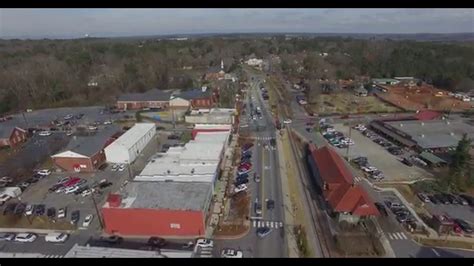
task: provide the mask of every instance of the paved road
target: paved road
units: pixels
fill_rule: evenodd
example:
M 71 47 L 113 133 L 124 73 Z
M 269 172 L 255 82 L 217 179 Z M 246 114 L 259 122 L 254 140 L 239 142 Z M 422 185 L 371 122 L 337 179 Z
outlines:
M 278 164 L 278 151 L 270 148 L 270 138 L 275 138 L 276 130 L 266 102 L 262 99 L 259 87 L 261 79 L 255 77 L 251 83 L 247 101 L 246 117 L 250 114 L 250 102 L 251 100 L 255 109 L 258 105 L 262 111 L 262 119 L 246 121 L 244 118 L 243 124 L 248 124 L 249 126 L 243 129 L 252 131 L 256 140 L 252 157 L 253 161 L 253 170 L 261 176 L 261 182 L 257 185 L 251 179 L 251 193 L 252 203 L 251 210 L 252 216 L 256 216 L 253 204 L 257 199 L 262 205 L 262 214 L 261 219 L 252 219 L 250 232 L 243 238 L 235 240 L 216 241 L 216 250 L 219 251 L 223 248 L 233 248 L 242 250 L 245 257 L 288 257 L 285 233 L 287 226 L 284 222 L 283 205 L 283 201 Z M 256 234 L 256 228 L 264 225 L 273 228 L 272 233 L 261 240 Z M 275 208 L 271 210 L 267 210 L 265 206 L 265 199 L 271 199 L 275 201 Z

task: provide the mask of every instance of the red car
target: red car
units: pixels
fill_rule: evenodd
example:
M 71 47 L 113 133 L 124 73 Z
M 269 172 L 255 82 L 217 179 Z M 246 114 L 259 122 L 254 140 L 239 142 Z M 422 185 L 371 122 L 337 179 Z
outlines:
M 252 167 L 252 164 L 249 162 L 244 162 L 246 163 L 241 163 L 239 167 L 248 167 L 248 168 Z
M 246 171 L 250 169 L 252 167 L 250 166 L 242 165 L 244 166 L 239 166 L 238 171 Z
M 68 187 L 73 186 L 79 182 L 80 182 L 81 179 L 77 177 L 74 177 L 72 178 L 67 182 L 63 185 L 66 187 Z

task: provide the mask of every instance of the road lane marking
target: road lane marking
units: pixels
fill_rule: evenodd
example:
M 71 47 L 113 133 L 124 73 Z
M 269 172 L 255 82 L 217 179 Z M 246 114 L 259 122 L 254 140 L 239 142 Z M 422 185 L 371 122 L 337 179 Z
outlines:
M 430 249 L 435 253 L 436 256 L 440 257 L 440 255 L 434 248 Z

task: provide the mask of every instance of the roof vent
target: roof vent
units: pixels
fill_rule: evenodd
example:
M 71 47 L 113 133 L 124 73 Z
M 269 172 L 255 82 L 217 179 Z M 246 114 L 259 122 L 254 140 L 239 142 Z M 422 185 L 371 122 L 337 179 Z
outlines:
M 450 132 L 450 135 L 453 136 L 455 135 L 454 132 Z
M 446 121 L 446 124 L 449 125 L 451 123 L 448 121 Z
M 403 127 L 403 125 L 404 124 L 400 123 L 400 127 Z
M 202 89 L 202 92 L 206 92 L 207 88 L 208 87 L 204 86 L 200 89 Z
M 191 170 L 192 175 L 193 173 L 194 175 L 195 170 L 193 167 Z
M 426 136 L 423 134 L 421 134 L 420 137 L 423 138 Z
M 169 170 L 167 170 L 167 174 L 170 174 L 172 172 Z
M 421 126 L 424 126 L 425 125 L 424 122 L 421 122 Z

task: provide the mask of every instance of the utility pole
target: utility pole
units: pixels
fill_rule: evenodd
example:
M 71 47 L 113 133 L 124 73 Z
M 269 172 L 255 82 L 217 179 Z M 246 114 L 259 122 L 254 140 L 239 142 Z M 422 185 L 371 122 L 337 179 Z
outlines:
M 97 215 L 102 231 L 104 229 L 104 225 L 102 219 L 102 218 L 99 211 L 96 200 L 95 201 L 95 196 L 94 193 L 92 196 L 92 200 L 96 211 L 96 215 Z

